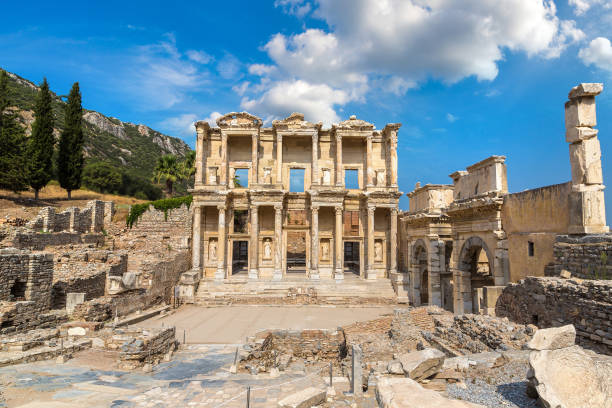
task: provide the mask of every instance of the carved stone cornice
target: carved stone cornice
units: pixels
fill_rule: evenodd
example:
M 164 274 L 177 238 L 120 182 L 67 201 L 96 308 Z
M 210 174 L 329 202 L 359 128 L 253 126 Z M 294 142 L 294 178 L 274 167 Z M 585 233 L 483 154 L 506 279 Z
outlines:
M 225 129 L 229 128 L 230 129 L 234 128 L 239 129 L 259 129 L 263 125 L 263 121 L 258 117 L 253 115 L 246 112 L 230 112 L 218 118 L 216 122 L 219 128 Z

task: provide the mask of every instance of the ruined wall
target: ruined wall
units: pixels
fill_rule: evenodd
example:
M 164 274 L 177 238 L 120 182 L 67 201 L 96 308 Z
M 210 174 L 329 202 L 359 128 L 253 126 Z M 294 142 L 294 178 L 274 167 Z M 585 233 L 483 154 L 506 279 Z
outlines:
M 508 189 L 507 182 L 507 169 L 505 163 L 505 156 L 492 156 L 484 160 L 468 167 L 465 171 L 459 171 L 449 175 L 454 181 L 454 185 L 453 196 L 454 200 L 462 200 L 492 192 L 498 192 L 507 193 Z
M 510 265 L 510 280 L 515 282 L 527 276 L 544 276 L 544 270 L 546 265 L 553 261 L 553 245 L 558 234 L 564 234 L 568 232 L 569 224 L 569 197 L 571 190 L 571 182 L 553 185 L 504 196 L 502 211 L 502 226 L 508 237 L 508 253 Z
M 176 209 L 168 210 L 167 215 L 151 207 L 145 212 L 142 215 L 125 236 L 121 237 L 120 247 L 129 246 L 130 241 L 141 240 L 146 239 L 147 244 L 152 246 L 159 245 L 167 247 L 169 245 L 171 249 L 181 250 L 190 248 L 189 242 L 191 233 L 192 215 L 187 205 L 183 205 Z M 137 256 L 130 256 L 130 263 L 137 258 L 138 254 L 133 254 Z
M 503 291 L 496 304 L 496 315 L 500 317 L 507 317 L 513 321 L 524 324 L 534 324 L 541 328 L 555 327 L 568 324 L 572 324 L 576 327 L 578 344 L 606 354 L 612 355 L 612 281 L 578 280 L 547 277 L 529 277 L 517 283 L 509 284 Z
M 71 245 L 90 244 L 97 246 L 101 246 L 104 242 L 105 238 L 103 234 L 94 233 L 90 234 L 84 234 L 73 232 L 43 233 L 35 232 L 22 229 L 8 236 L 2 243 L 20 249 L 43 250 L 48 247 L 55 246 Z
M 81 233 L 92 232 L 101 232 L 104 228 L 108 226 L 112 219 L 112 215 L 114 211 L 114 205 L 110 202 L 105 202 L 98 200 L 92 200 L 82 209 L 75 207 L 71 207 L 59 213 L 57 213 L 54 207 L 44 207 L 35 218 L 27 223 L 28 228 L 35 231 L 54 232 L 68 231 Z
M 612 234 L 604 234 L 602 235 L 570 236 L 564 235 L 557 236 L 553 249 L 554 255 L 554 261 L 547 267 L 546 274 L 549 275 L 558 276 L 562 270 L 567 270 L 571 272 L 573 276 L 577 276 L 583 278 L 612 279 Z

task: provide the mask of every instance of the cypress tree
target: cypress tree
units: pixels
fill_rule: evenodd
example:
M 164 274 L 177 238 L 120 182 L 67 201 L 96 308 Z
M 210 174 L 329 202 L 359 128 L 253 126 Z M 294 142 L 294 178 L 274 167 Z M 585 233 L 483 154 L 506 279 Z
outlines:
M 53 133 L 54 119 L 52 109 L 52 98 L 46 78 L 45 77 L 38 93 L 36 100 L 34 111 L 35 120 L 32 126 L 32 134 L 29 140 L 27 152 L 27 176 L 29 184 L 35 191 L 35 199 L 38 199 L 40 189 L 47 185 L 52 177 L 52 159 L 54 144 L 54 137 Z
M 78 82 L 76 82 L 71 89 L 65 109 L 65 125 L 59 141 L 59 152 L 57 160 L 58 177 L 61 187 L 67 190 L 68 199 L 71 199 L 71 191 L 80 188 L 84 160 L 83 153 L 84 136 L 82 126 L 82 113 L 81 96 Z
M 25 158 L 24 151 L 26 142 L 24 128 L 17 122 L 15 114 L 6 110 L 10 105 L 8 90 L 8 76 L 5 70 L 0 70 L 0 188 L 7 189 L 15 192 L 22 191 L 27 189 L 27 184 L 24 172 Z

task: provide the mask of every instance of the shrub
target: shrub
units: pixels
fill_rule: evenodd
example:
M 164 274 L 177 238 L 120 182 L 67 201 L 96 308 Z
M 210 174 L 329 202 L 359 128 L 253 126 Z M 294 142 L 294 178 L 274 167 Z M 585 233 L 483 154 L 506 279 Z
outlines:
M 170 198 L 139 204 L 132 205 L 129 213 L 126 219 L 126 225 L 131 228 L 138 220 L 149 208 L 152 205 L 156 210 L 163 211 L 166 219 L 169 210 L 178 208 L 184 204 L 189 208 L 192 202 L 192 196 L 184 196 L 182 197 Z
M 102 193 L 118 193 L 122 185 L 122 176 L 120 171 L 108 163 L 104 162 L 96 162 L 94 163 L 88 163 L 85 167 L 83 173 L 83 183 L 88 189 Z

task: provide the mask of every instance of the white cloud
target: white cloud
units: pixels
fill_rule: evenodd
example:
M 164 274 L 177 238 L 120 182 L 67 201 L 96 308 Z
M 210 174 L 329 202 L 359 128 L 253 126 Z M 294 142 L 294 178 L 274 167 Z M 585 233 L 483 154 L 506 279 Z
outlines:
M 305 119 L 316 122 L 321 121 L 327 125 L 340 120 L 333 107 L 337 105 L 342 105 L 350 100 L 350 96 L 341 90 L 334 89 L 327 85 L 321 84 L 314 85 L 301 80 L 281 81 L 275 83 L 259 99 L 252 99 L 244 98 L 241 103 L 242 108 L 264 116 L 268 122 L 273 119 L 285 117 L 294 112 L 301 112 L 305 114 Z
M 299 82 L 301 89 L 317 89 L 322 86 L 327 87 L 328 95 L 342 95 L 342 98 L 329 97 L 315 106 L 308 104 L 311 112 L 319 111 L 326 120 L 337 117 L 335 107 L 353 101 L 364 101 L 368 92 L 373 89 L 401 95 L 421 82 L 433 78 L 450 84 L 474 75 L 479 80 L 492 80 L 498 76 L 498 63 L 503 60 L 505 52 L 522 52 L 530 57 L 557 58 L 569 45 L 583 39 L 585 34 L 572 21 L 559 19 L 554 1 L 549 0 L 318 0 L 313 15 L 326 21 L 328 29 L 307 29 L 294 35 L 275 34 L 264 47 L 273 64 L 269 65 L 256 64 L 249 67 L 249 73 L 260 77 L 265 90 L 246 99 L 251 107 L 272 116 L 278 116 L 292 110 L 271 101 L 273 93 L 285 94 L 284 102 L 296 106 L 303 104 L 297 94 L 287 94 L 285 90 L 294 88 Z M 301 0 L 277 0 L 276 4 L 290 14 L 295 7 L 316 3 Z M 252 86 L 248 91 L 256 93 L 258 86 Z
M 599 37 L 594 39 L 584 48 L 580 50 L 578 55 L 585 65 L 594 65 L 600 69 L 612 72 L 612 45 L 609 39 L 603 37 Z
M 446 116 L 446 120 L 447 118 L 448 122 L 453 123 L 459 119 L 458 117 L 450 113 L 447 113 Z
M 239 60 L 234 56 L 230 54 L 226 54 L 219 62 L 217 65 L 217 70 L 221 77 L 225 79 L 231 79 L 235 78 L 238 74 L 240 70 L 241 64 Z
M 176 134 L 182 136 L 193 136 L 195 133 L 195 128 L 194 123 L 197 119 L 197 115 L 191 113 L 187 113 L 175 117 L 171 117 L 164 120 L 159 123 L 161 127 L 168 130 L 172 134 Z
M 222 114 L 216 111 L 213 111 L 208 117 L 204 119 L 206 121 L 212 126 L 216 127 L 217 126 L 216 121 L 218 118 L 222 116 Z
M 297 16 L 298 18 L 302 18 L 310 12 L 312 7 L 310 3 L 304 0 L 277 0 L 273 3 L 275 7 L 281 7 L 285 13 Z
M 612 8 L 612 1 L 608 0 L 569 0 L 568 2 L 574 9 L 574 13 L 578 16 L 584 15 L 588 11 L 592 8 L 597 6 L 601 6 L 605 9 L 609 9 Z
M 198 63 L 202 64 L 206 64 L 212 60 L 212 56 L 203 51 L 192 50 L 188 50 L 186 53 L 187 57 L 191 60 Z

